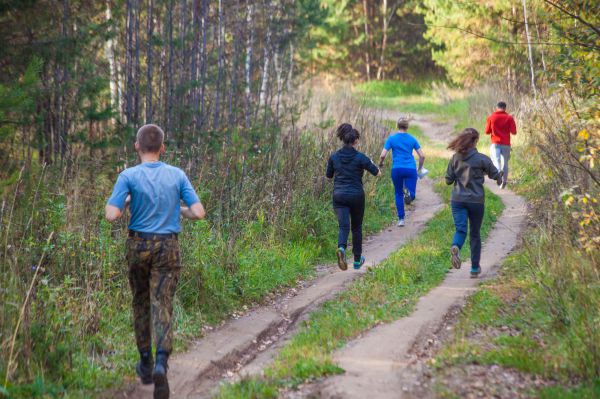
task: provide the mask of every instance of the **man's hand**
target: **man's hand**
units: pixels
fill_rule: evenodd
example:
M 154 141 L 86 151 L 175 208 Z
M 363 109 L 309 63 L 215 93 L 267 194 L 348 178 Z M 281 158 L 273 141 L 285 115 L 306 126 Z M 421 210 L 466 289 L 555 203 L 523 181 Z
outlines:
M 118 207 L 111 205 L 106 205 L 105 212 L 105 218 L 111 223 L 115 221 L 122 216 L 123 212 Z
M 181 215 L 185 218 L 193 220 L 198 220 L 203 219 L 206 215 L 205 209 L 201 203 L 197 202 L 190 207 L 186 207 L 184 206 L 180 208 Z

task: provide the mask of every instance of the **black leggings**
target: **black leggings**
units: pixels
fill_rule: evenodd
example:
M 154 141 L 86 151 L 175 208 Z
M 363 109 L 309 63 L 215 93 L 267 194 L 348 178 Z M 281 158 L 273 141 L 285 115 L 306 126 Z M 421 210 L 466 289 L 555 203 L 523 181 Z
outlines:
M 360 261 L 362 253 L 362 224 L 365 208 L 365 198 L 364 194 L 347 195 L 341 194 L 334 194 L 333 199 L 333 207 L 338 219 L 339 224 L 338 247 L 346 248 L 350 229 L 352 230 L 353 253 L 355 261 Z

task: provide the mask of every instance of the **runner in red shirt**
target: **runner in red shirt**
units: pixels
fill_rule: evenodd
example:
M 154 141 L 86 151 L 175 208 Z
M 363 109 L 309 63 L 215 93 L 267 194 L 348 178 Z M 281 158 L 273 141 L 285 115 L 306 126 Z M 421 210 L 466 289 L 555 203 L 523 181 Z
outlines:
M 491 136 L 491 149 L 490 147 L 491 158 L 496 168 L 503 171 L 502 189 L 506 187 L 508 176 L 508 165 L 510 157 L 510 135 L 516 135 L 516 125 L 512 116 L 506 112 L 507 103 L 500 101 L 497 105 L 496 111 L 488 117 L 485 129 L 485 133 Z

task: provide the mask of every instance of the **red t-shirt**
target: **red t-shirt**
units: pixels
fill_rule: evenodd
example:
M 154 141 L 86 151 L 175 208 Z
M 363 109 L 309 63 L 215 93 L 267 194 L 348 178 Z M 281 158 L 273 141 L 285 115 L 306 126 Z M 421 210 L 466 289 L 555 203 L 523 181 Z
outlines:
M 496 111 L 488 117 L 485 129 L 485 134 L 491 134 L 491 143 L 511 146 L 510 145 L 510 134 L 516 135 L 516 125 L 513 117 L 504 111 Z

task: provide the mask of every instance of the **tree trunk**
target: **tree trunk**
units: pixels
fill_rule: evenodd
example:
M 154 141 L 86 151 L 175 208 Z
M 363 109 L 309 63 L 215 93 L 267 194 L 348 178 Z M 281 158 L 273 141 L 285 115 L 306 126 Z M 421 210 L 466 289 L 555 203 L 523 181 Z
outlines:
M 111 107 L 113 111 L 119 109 L 119 98 L 117 76 L 117 70 L 115 58 L 114 41 L 111 37 L 105 42 L 105 56 L 109 64 L 110 78 L 109 83 L 111 103 Z M 111 23 L 111 28 L 115 28 L 116 25 L 112 23 L 112 18 L 111 1 L 107 0 L 106 3 L 106 12 L 105 10 L 106 21 Z
M 153 119 L 152 97 L 153 85 L 153 51 L 154 19 L 153 11 L 154 5 L 154 0 L 149 0 L 147 22 L 147 52 L 146 57 L 147 71 L 146 94 L 146 108 L 145 123 L 152 123 Z
M 173 68 L 174 56 L 173 33 L 173 0 L 170 0 L 167 5 L 167 28 L 168 58 L 166 82 L 166 92 L 167 97 L 166 106 L 166 129 L 169 134 L 173 134 L 172 128 L 173 94 Z
M 127 124 L 131 124 L 133 111 L 133 95 L 134 89 L 133 74 L 133 70 L 132 66 L 133 62 L 133 34 L 134 24 L 133 19 L 132 0 L 126 0 L 126 7 L 127 10 L 126 15 L 126 58 L 125 63 L 126 85 L 125 116 Z
M 368 4 L 367 0 L 363 0 L 364 23 L 365 37 L 364 55 L 365 59 L 365 69 L 367 80 L 370 81 L 370 56 L 369 49 L 370 45 L 369 40 L 370 36 L 369 32 L 368 15 Z
M 266 30 L 267 28 L 265 43 L 263 51 L 263 66 L 262 71 L 261 84 L 259 96 L 259 108 L 263 107 L 266 103 L 267 88 L 269 75 L 270 55 L 271 33 L 270 26 L 267 26 Z
M 382 43 L 381 48 L 380 59 L 378 68 L 377 73 L 377 80 L 382 80 L 384 77 L 384 71 L 385 53 L 387 41 L 388 19 L 387 12 L 388 4 L 387 0 L 383 0 L 382 3 Z
M 207 57 L 207 14 L 207 0 L 202 0 L 202 49 L 201 84 L 201 106 L 200 113 L 201 117 L 200 122 L 200 128 L 202 128 L 204 124 L 205 114 L 205 97 L 206 79 Z
M 251 82 L 252 68 L 253 46 L 253 9 L 254 7 L 251 0 L 248 0 L 247 7 L 247 16 L 246 20 L 248 33 L 247 31 L 248 38 L 247 36 L 246 54 L 245 69 L 246 87 L 245 91 L 246 95 L 246 123 L 248 127 L 250 123 L 251 104 L 252 98 Z
M 292 42 L 290 42 L 290 47 L 289 51 L 290 55 L 289 60 L 289 68 L 288 72 L 286 85 L 287 87 L 287 91 L 290 92 L 293 83 L 294 67 L 294 46 Z
M 140 33 L 139 35 L 140 27 L 140 0 L 135 0 L 135 28 L 134 32 L 135 36 L 135 74 L 134 81 L 135 85 L 134 100 L 134 116 L 133 121 L 135 126 L 139 125 L 140 103 L 140 83 L 141 75 L 140 52 Z
M 200 54 L 200 34 L 201 30 L 200 27 L 201 23 L 199 5 L 199 0 L 193 0 L 192 5 L 192 23 L 193 37 L 191 49 L 191 66 L 190 77 L 192 85 L 191 92 L 191 101 L 192 127 L 193 133 L 195 136 L 198 126 L 198 101 L 199 101 L 197 84 L 198 82 L 198 65 Z
M 535 78 L 534 63 L 531 43 L 531 39 L 529 31 L 526 0 L 522 0 L 524 16 L 524 19 L 526 35 L 528 49 L 529 63 L 530 63 L 531 81 L 532 89 L 535 97 L 537 98 L 537 90 L 535 82 Z
M 544 46 L 545 45 L 541 44 L 539 46 L 542 64 L 544 74 L 547 70 L 546 64 L 545 61 Z M 535 10 L 534 12 L 534 23 L 536 28 L 537 40 L 540 43 L 542 43 L 538 22 Z
M 223 11 L 222 0 L 218 0 L 218 29 L 217 36 L 218 54 L 218 58 L 217 62 L 218 66 L 217 78 L 215 94 L 215 106 L 213 122 L 213 126 L 215 130 L 219 129 L 220 100 L 221 84 L 223 68 L 223 59 L 224 33 Z

